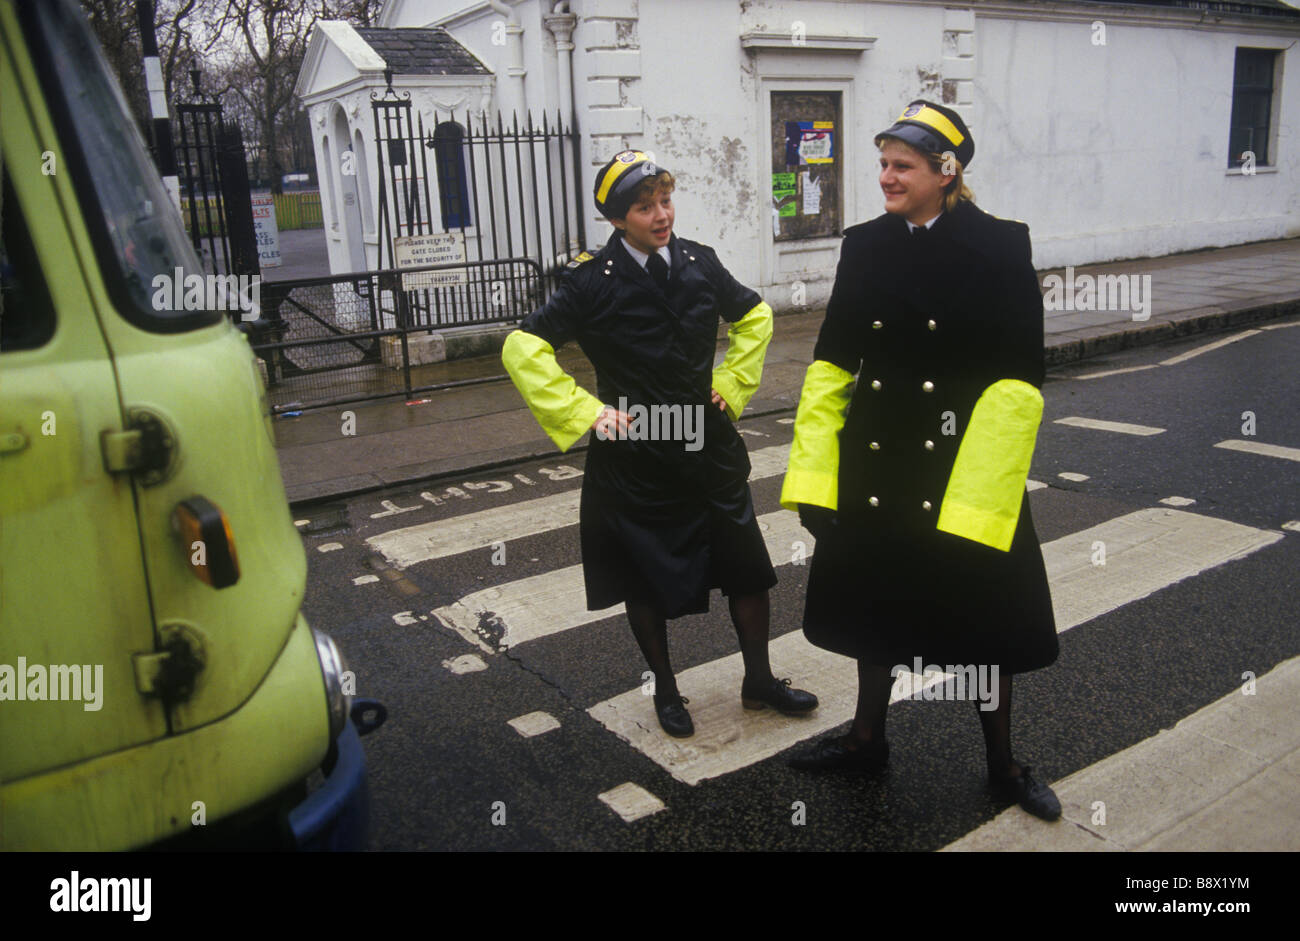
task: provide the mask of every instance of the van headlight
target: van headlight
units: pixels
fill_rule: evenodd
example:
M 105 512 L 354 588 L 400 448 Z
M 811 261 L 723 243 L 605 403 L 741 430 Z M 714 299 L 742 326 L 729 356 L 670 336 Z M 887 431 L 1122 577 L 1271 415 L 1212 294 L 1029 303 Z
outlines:
M 330 741 L 334 740 L 342 731 L 348 716 L 351 703 L 351 693 L 354 688 L 352 678 L 341 653 L 331 636 L 312 627 L 314 640 L 324 679 L 330 727 Z

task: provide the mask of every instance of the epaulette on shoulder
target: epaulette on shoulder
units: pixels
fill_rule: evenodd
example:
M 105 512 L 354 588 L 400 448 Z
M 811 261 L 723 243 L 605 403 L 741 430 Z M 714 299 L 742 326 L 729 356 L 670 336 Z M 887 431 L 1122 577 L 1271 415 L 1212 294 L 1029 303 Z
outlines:
M 583 250 L 572 258 L 564 267 L 565 272 L 572 272 L 585 263 L 594 259 L 595 255 L 585 250 Z

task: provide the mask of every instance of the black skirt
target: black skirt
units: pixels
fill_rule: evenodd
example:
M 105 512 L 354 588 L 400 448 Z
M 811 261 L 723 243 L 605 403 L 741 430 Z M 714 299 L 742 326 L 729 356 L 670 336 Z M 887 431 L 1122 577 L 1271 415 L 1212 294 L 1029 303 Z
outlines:
M 706 421 L 704 448 L 696 454 L 683 453 L 680 443 L 670 443 L 658 453 L 645 445 L 628 447 L 631 442 L 593 440 L 588 456 L 580 507 L 580 535 L 588 610 L 599 610 L 630 600 L 648 603 L 666 618 L 708 611 L 710 589 L 719 588 L 728 595 L 744 595 L 769 590 L 777 581 L 754 510 L 748 479 L 750 467 L 743 441 L 717 409 Z
M 842 514 L 839 524 L 817 541 L 810 570 L 803 631 L 811 643 L 876 666 L 912 665 L 917 656 L 927 665 L 997 665 L 1003 675 L 1038 669 L 1055 662 L 1059 649 L 1046 572 L 1026 497 L 1011 548 L 1005 552 L 934 529 L 918 537 L 901 524 L 894 526 L 886 515 Z

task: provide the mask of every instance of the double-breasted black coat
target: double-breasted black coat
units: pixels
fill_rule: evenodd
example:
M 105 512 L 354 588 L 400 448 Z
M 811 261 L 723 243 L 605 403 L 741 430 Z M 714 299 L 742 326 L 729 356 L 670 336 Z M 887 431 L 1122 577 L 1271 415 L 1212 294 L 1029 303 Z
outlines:
M 959 446 L 981 393 L 998 380 L 1017 379 L 1040 388 L 1044 379 L 1042 300 L 1034 270 L 1027 225 L 995 218 L 964 201 L 919 236 L 911 235 L 902 216 L 887 214 L 846 230 L 833 292 L 814 355 L 858 377 L 840 437 L 837 524 L 819 535 L 810 569 L 804 621 L 806 635 L 814 644 L 882 666 L 911 665 L 918 655 L 926 665 L 997 664 L 1003 674 L 1035 669 L 1055 661 L 1058 648 L 1048 583 L 1027 497 L 1023 496 L 1010 552 L 936 529 L 936 523 Z
M 708 246 L 672 236 L 670 279 L 666 292 L 627 251 L 616 233 L 595 257 L 576 268 L 544 306 L 522 321 L 519 329 L 539 336 L 556 349 L 575 339 L 595 368 L 598 399 L 614 407 L 682 406 L 702 422 L 697 449 L 682 440 L 605 440 L 591 434 L 580 505 L 580 534 L 588 607 L 596 611 L 628 600 L 649 601 L 666 617 L 706 611 L 711 587 L 740 595 L 765 590 L 777 582 L 756 518 L 747 480 L 751 468 L 745 444 L 730 420 L 710 400 L 719 318 L 734 323 L 762 301 L 758 294 L 735 281 Z

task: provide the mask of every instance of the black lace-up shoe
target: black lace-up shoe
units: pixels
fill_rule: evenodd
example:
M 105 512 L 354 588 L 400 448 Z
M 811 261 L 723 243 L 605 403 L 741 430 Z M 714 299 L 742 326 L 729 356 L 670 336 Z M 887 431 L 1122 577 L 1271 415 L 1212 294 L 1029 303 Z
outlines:
M 662 698 L 656 693 L 654 697 L 655 708 L 659 723 L 665 732 L 672 736 L 681 738 L 693 735 L 694 727 L 690 716 L 685 707 L 689 700 L 679 695 Z
M 1028 812 L 1044 820 L 1053 821 L 1061 817 L 1062 809 L 1058 799 L 1050 787 L 1032 778 L 1030 774 L 1031 768 L 1024 765 L 1019 776 L 992 782 L 993 790 L 998 799 L 1010 803 L 1017 803 Z
M 875 775 L 887 770 L 889 750 L 887 740 L 851 749 L 846 746 L 843 739 L 832 738 L 821 741 L 811 750 L 788 760 L 789 767 L 799 770 L 823 772 L 837 772 L 856 775 Z
M 806 691 L 791 688 L 791 678 L 778 679 L 770 677 L 765 680 L 753 682 L 746 678 L 742 684 L 742 705 L 747 709 L 760 709 L 769 706 L 787 715 L 792 715 L 810 712 L 818 706 L 819 702 L 816 696 Z

